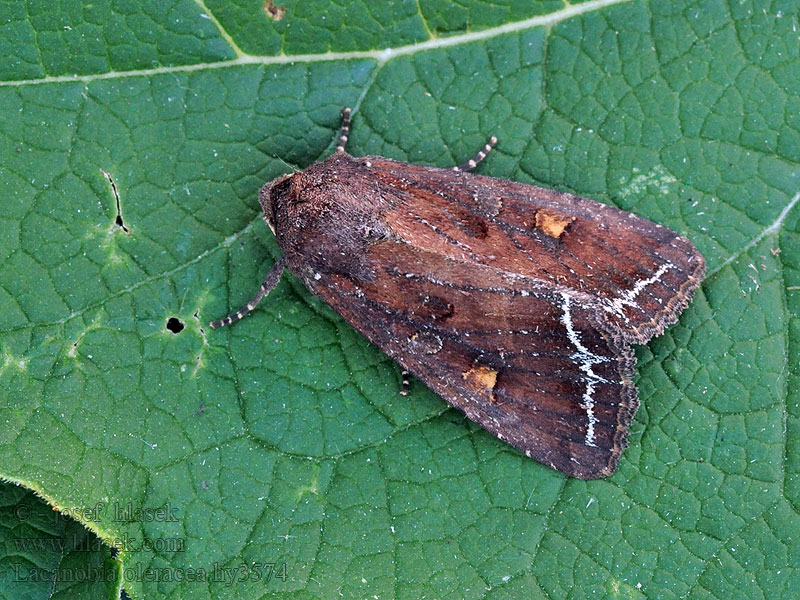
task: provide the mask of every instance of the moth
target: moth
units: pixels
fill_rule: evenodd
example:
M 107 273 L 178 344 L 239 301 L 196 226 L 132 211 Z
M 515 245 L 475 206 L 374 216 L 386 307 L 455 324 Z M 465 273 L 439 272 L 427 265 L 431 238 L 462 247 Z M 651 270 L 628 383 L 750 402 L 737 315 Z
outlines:
M 337 149 L 328 159 L 271 181 L 261 188 L 258 201 L 283 253 L 266 276 L 257 294 L 242 310 L 210 325 L 218 328 L 244 317 L 277 284 L 286 267 L 362 334 L 467 417 L 532 458 L 570 476 L 587 479 L 604 477 L 614 473 L 639 401 L 632 379 L 636 362 L 630 344 L 643 344 L 675 322 L 703 278 L 706 262 L 692 243 L 669 229 L 625 211 L 565 192 L 469 173 L 497 143 L 493 137 L 471 161 L 450 169 L 414 165 L 376 156 L 353 157 L 346 152 L 351 110 L 344 108 Z

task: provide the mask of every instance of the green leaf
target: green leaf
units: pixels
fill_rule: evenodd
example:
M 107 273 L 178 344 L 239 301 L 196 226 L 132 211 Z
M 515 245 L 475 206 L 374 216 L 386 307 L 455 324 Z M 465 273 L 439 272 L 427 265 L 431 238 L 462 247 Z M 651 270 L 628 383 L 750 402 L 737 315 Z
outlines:
M 798 517 L 800 498 L 800 58 L 797 3 L 786 1 L 596 0 L 573 4 L 549 1 L 275 2 L 287 11 L 276 21 L 261 0 L 62 3 L 16 0 L 4 3 L 0 34 L 0 476 L 36 492 L 120 551 L 52 555 L 43 550 L 0 556 L 0 597 L 50 597 L 52 589 L 11 579 L 14 564 L 109 568 L 113 581 L 56 588 L 56 596 L 114 598 L 121 583 L 133 598 L 377 597 L 382 598 L 781 598 L 800 588 Z M 464 161 L 493 133 L 501 141 L 479 172 L 580 193 L 653 219 L 689 237 L 709 260 L 709 276 L 678 324 L 637 352 L 640 408 L 617 474 L 605 481 L 573 481 L 530 460 L 464 419 L 418 382 L 401 398 L 399 369 L 288 275 L 251 316 L 232 327 L 212 332 L 206 324 L 246 303 L 280 252 L 258 212 L 257 190 L 272 177 L 318 160 L 331 150 L 342 106 L 355 107 L 349 150 L 444 167 Z M 12 483 L 0 487 L 3 548 L 16 548 L 22 538 L 70 539 L 74 529 L 20 525 L 13 508 L 32 502 Z
M 110 558 L 108 546 L 71 517 L 55 510 L 30 492 L 8 484 L 0 486 L 0 587 L 0 598 L 52 598 L 56 599 L 83 598 L 93 599 L 114 598 L 119 597 L 120 563 Z M 81 517 L 90 521 L 97 516 L 99 506 L 94 506 L 83 512 Z

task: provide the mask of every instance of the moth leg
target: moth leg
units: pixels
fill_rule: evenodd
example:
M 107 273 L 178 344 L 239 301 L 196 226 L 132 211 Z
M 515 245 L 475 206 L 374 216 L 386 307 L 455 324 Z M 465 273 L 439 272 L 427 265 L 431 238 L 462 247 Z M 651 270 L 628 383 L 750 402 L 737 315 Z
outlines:
M 492 136 L 489 140 L 474 157 L 474 158 L 463 164 L 453 167 L 453 171 L 468 171 L 476 167 L 487 155 L 497 143 L 497 137 Z
M 341 124 L 338 139 L 338 144 L 334 152 L 341 153 L 345 152 L 345 147 L 348 140 L 350 125 L 350 119 L 351 109 L 348 107 L 344 107 L 341 112 Z
M 235 313 L 220 320 L 210 322 L 210 326 L 214 329 L 228 325 L 239 320 L 255 308 L 264 296 L 277 286 L 279 282 L 286 263 L 285 257 L 281 257 L 273 266 L 266 275 L 258 291 L 255 295 L 245 306 Z
M 409 379 L 409 371 L 403 369 L 401 376 L 401 388 L 400 395 L 407 396 L 409 392 L 409 388 L 410 384 Z

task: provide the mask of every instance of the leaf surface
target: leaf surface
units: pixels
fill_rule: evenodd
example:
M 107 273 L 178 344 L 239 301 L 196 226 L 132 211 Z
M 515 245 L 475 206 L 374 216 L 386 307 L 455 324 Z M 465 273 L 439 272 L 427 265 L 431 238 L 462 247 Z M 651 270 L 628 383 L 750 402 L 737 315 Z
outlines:
M 6 2 L 0 22 L 0 410 L 0 476 L 35 491 L 121 551 L 113 561 L 106 552 L 71 553 L 75 569 L 110 564 L 115 580 L 72 589 L 70 597 L 114 597 L 121 582 L 133 598 L 379 597 L 384 598 L 677 598 L 784 597 L 800 585 L 798 565 L 800 330 L 800 54 L 797 5 L 789 1 L 733 1 L 445 2 L 289 1 L 274 3 L 287 10 L 278 21 L 260 0 L 62 3 Z M 399 396 L 400 370 L 288 275 L 254 313 L 234 326 L 213 332 L 206 324 L 246 303 L 279 252 L 259 213 L 256 192 L 265 181 L 318 160 L 331 150 L 342 106 L 355 107 L 350 151 L 445 167 L 465 161 L 493 134 L 501 141 L 478 172 L 567 190 L 630 210 L 689 236 L 708 260 L 710 274 L 677 325 L 637 352 L 640 407 L 618 473 L 605 481 L 573 481 L 528 459 L 464 419 L 416 381 L 408 397 Z M 28 548 L 24 557 L 9 551 L 1 558 L 0 597 L 49 597 L 49 587 L 11 580 L 12 564 L 59 565 L 47 551 Z M 28 534 L 16 508 L 32 502 L 10 483 L 3 486 L 1 542 L 10 549 L 23 537 L 69 539 L 67 529 Z M 103 504 L 96 519 L 81 510 Z

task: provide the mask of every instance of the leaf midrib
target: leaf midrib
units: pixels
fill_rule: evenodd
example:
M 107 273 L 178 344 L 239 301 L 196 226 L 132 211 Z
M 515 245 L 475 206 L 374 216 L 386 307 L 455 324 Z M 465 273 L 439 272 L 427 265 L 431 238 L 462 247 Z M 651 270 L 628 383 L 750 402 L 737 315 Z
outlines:
M 252 65 L 274 65 L 355 60 L 373 60 L 380 66 L 399 56 L 411 55 L 425 51 L 450 47 L 493 38 L 506 34 L 539 27 L 549 28 L 563 21 L 612 6 L 628 3 L 633 0 L 590 0 L 582 4 L 569 5 L 559 11 L 482 30 L 445 37 L 438 37 L 422 42 L 378 50 L 335 52 L 308 54 L 266 56 L 252 55 L 243 52 L 201 2 L 196 2 L 211 19 L 230 48 L 238 56 L 233 60 L 161 67 L 128 71 L 117 71 L 88 75 L 66 75 L 23 80 L 0 81 L 0 87 L 15 87 L 53 83 L 83 82 L 88 83 L 99 80 L 149 76 Z

